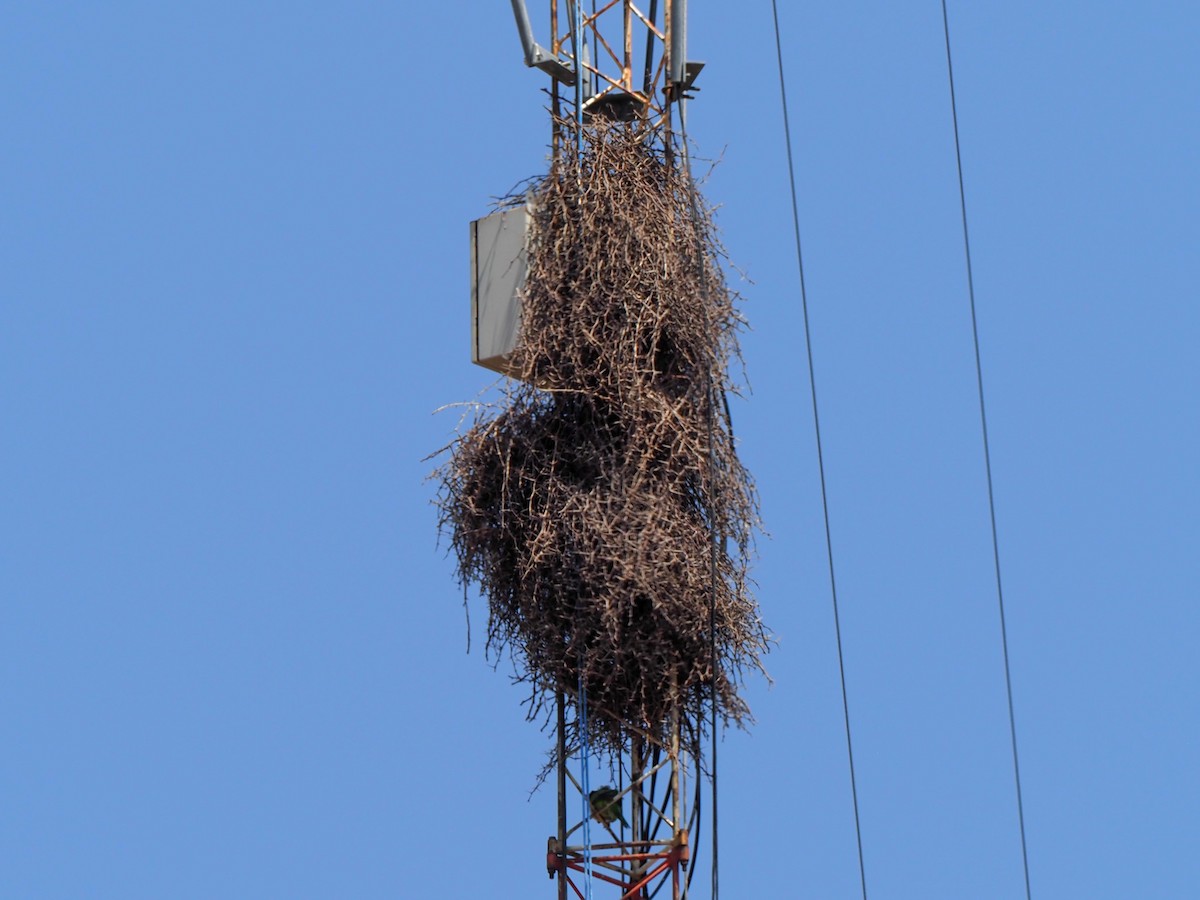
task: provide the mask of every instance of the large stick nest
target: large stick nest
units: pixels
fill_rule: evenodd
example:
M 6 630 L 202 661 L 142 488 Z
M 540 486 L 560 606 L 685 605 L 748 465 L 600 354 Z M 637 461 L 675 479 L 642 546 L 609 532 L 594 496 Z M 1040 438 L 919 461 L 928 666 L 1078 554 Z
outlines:
M 519 678 L 531 686 L 535 712 L 557 689 L 576 697 L 581 668 L 590 711 L 589 740 L 618 752 L 630 726 L 661 740 L 677 702 L 697 727 L 698 712 L 712 702 L 723 719 L 741 724 L 749 713 L 739 693 L 743 670 L 758 666 L 768 640 L 748 587 L 747 566 L 758 518 L 752 482 L 737 458 L 724 402 L 739 320 L 722 274 L 710 213 L 678 158 L 646 129 L 617 123 L 585 127 L 582 153 L 575 153 L 572 139 L 528 196 L 531 216 L 528 277 L 523 291 L 521 336 L 514 360 L 522 379 L 508 385 L 505 409 L 485 413 L 451 445 L 452 455 L 439 471 L 441 524 L 456 554 L 460 579 L 477 584 L 489 602 L 488 651 L 512 650 Z M 710 608 L 715 632 L 716 672 L 710 643 Z

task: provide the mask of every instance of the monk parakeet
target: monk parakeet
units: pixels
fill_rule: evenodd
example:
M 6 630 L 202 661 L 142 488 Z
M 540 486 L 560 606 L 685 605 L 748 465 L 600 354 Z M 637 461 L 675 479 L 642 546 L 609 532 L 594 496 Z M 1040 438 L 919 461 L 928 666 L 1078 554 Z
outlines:
M 592 813 L 592 817 L 603 824 L 608 825 L 617 821 L 628 828 L 628 823 L 623 815 L 617 790 L 610 786 L 605 786 L 590 792 L 589 797 L 589 803 Z

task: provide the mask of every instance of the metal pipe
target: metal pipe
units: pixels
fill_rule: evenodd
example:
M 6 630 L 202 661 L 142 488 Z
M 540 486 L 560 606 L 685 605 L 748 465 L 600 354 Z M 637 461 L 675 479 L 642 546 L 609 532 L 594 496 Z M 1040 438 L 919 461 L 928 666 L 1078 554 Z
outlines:
M 681 819 L 680 768 L 681 764 L 680 753 L 680 718 L 679 701 L 676 699 L 672 707 L 670 723 L 670 760 L 671 764 L 670 781 L 672 796 L 672 820 L 673 830 L 676 835 L 682 830 Z M 676 686 L 676 679 L 672 677 L 672 688 Z
M 624 7 L 624 44 L 623 48 L 624 56 L 622 71 L 622 88 L 628 93 L 633 93 L 633 69 L 632 12 L 630 0 L 626 0 Z
M 531 67 L 537 62 L 537 45 L 534 38 L 526 4 L 523 0 L 511 0 L 514 15 L 525 56 L 525 64 Z
M 583 150 L 583 121 L 584 81 L 585 74 L 582 63 L 583 35 L 581 0 L 568 1 L 568 6 L 572 13 L 572 46 L 576 71 L 575 89 L 576 163 L 579 164 Z M 584 704 L 582 680 L 580 703 Z M 580 167 L 580 175 L 582 178 L 582 167 Z
M 682 84 L 685 79 L 686 48 L 687 12 L 687 0 L 669 0 L 670 44 L 669 63 L 670 67 L 668 81 L 674 85 Z
M 679 703 L 676 699 L 671 716 L 671 775 L 673 834 L 676 848 L 686 826 L 681 821 L 680 770 L 682 762 L 680 756 L 680 722 Z M 672 900 L 680 900 L 680 884 L 678 874 L 678 865 L 673 867 L 673 877 Z M 675 680 L 671 679 L 674 687 Z
M 643 837 L 643 810 L 641 801 L 643 784 L 645 777 L 645 769 L 643 757 L 643 742 L 637 734 L 630 736 L 630 777 L 632 789 L 630 793 L 631 802 L 630 807 L 631 835 L 634 853 L 646 852 L 647 848 L 639 843 Z M 636 885 L 644 875 L 646 867 L 644 862 L 635 862 L 631 864 L 632 882 Z
M 651 93 L 653 78 L 653 55 L 655 35 L 653 29 L 647 28 L 646 49 L 643 84 L 643 93 L 649 98 Z M 658 0 L 650 0 L 648 18 L 651 24 L 656 23 Z

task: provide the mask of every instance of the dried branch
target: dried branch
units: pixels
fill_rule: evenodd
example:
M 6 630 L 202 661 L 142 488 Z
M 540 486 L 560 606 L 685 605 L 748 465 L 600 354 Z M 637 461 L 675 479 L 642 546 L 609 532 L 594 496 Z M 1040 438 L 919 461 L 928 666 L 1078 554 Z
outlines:
M 673 704 L 693 712 L 713 703 L 726 722 L 744 723 L 749 712 L 739 693 L 743 671 L 758 667 L 769 640 L 748 587 L 747 567 L 759 521 L 753 482 L 738 460 L 726 417 L 709 400 L 733 388 L 727 373 L 741 322 L 723 277 L 709 209 L 657 134 L 635 124 L 587 125 L 580 155 L 571 142 L 529 193 L 532 215 L 528 278 L 523 291 L 521 338 L 514 358 L 523 380 L 510 383 L 503 411 L 480 414 L 450 447 L 451 456 L 439 471 L 441 527 L 451 540 L 462 582 L 475 582 L 489 601 L 488 652 L 512 651 L 519 678 L 531 686 L 530 716 L 537 717 L 558 688 L 574 698 L 582 672 L 591 711 L 588 737 L 597 748 L 619 751 L 629 726 L 663 737 Z M 709 632 L 709 605 L 714 601 L 718 666 L 713 672 Z M 717 534 L 717 581 L 710 577 L 710 539 Z

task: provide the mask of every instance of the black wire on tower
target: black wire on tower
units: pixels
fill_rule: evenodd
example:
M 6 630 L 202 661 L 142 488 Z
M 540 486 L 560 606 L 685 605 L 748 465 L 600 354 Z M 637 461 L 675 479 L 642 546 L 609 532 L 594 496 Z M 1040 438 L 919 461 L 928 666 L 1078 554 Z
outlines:
M 978 396 L 989 508 L 995 579 L 1003 653 L 1010 733 L 1026 900 L 1032 900 L 1020 775 L 1014 706 L 999 553 L 994 494 L 977 317 L 962 161 L 951 50 L 951 44 L 946 0 L 941 1 L 957 170 L 968 291 L 970 306 L 978 391 Z
M 712 673 L 712 699 L 710 712 L 712 800 L 711 865 L 711 899 L 719 899 L 718 763 L 717 683 L 718 663 L 716 632 L 716 601 L 718 578 L 718 556 L 721 537 L 710 513 L 709 546 L 710 588 L 709 621 L 710 661 Z M 716 509 L 713 497 L 717 475 L 715 452 L 715 426 L 717 386 L 710 370 L 706 387 L 707 399 L 707 425 L 710 509 Z M 690 189 L 690 204 L 693 224 L 698 230 L 700 219 L 697 189 L 691 166 L 686 109 L 687 97 L 680 95 L 679 102 L 681 156 Z M 695 249 L 701 290 L 707 292 L 707 270 L 704 257 L 704 248 L 698 238 Z M 729 421 L 728 403 L 725 402 L 726 417 Z
M 828 499 L 818 407 L 817 393 L 802 251 L 794 161 L 784 73 L 784 63 L 777 0 L 772 0 L 772 6 L 779 75 L 779 83 L 785 135 L 796 251 L 811 397 L 823 510 L 829 576 L 832 599 L 847 748 L 858 856 L 862 900 L 867 900 L 863 844 L 852 743 L 849 709 L 831 533 Z

